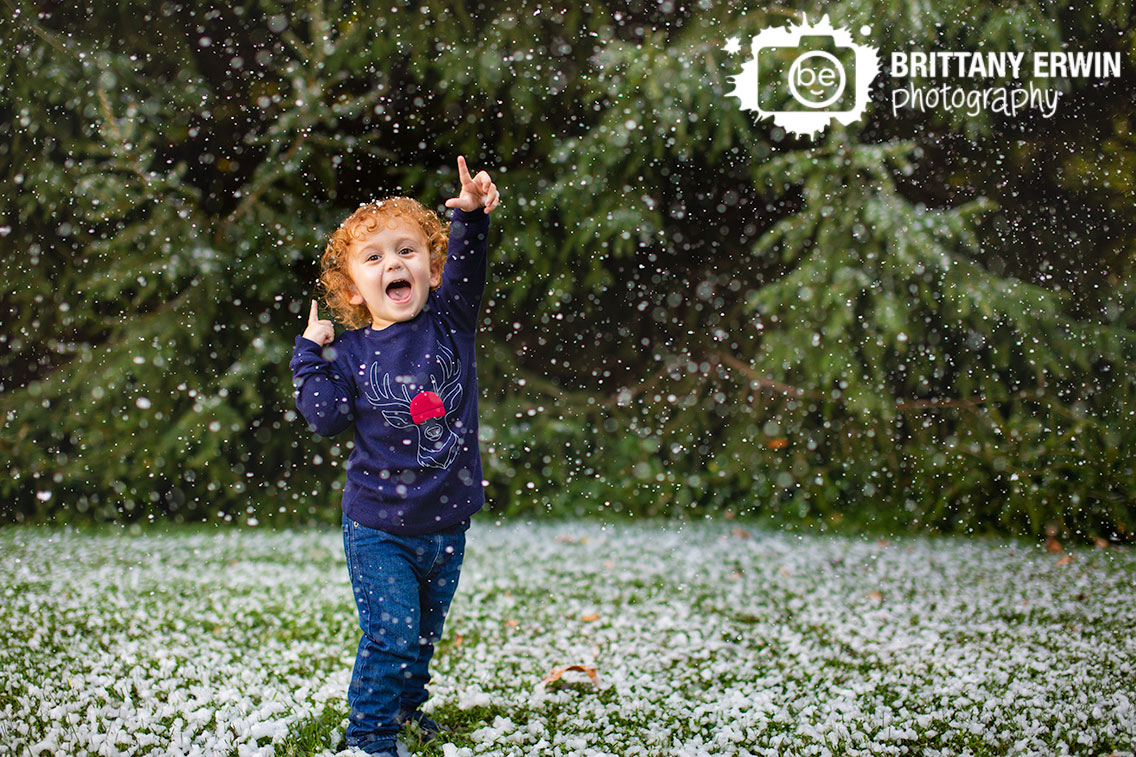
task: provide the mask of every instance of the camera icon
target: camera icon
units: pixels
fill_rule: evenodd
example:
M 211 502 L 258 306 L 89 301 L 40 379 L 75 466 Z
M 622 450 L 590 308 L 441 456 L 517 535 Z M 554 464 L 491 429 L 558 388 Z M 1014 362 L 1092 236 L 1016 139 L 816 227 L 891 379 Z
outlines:
M 775 124 L 795 134 L 810 135 L 823 131 L 833 120 L 846 125 L 862 118 L 868 104 L 871 83 L 880 71 L 878 50 L 874 47 L 855 43 L 847 30 L 835 27 L 825 15 L 817 24 L 811 24 L 806 20 L 799 24 L 765 28 L 752 41 L 753 59 L 744 65 L 741 73 L 734 77 L 735 89 L 729 95 L 739 97 L 742 109 L 755 111 L 760 118 L 772 118 Z M 869 32 L 866 26 L 861 29 L 862 34 Z
M 759 101 L 763 110 L 774 113 L 810 111 L 850 111 L 854 108 L 855 52 L 851 47 L 837 45 L 830 35 L 802 35 L 797 46 L 770 46 L 757 49 Z

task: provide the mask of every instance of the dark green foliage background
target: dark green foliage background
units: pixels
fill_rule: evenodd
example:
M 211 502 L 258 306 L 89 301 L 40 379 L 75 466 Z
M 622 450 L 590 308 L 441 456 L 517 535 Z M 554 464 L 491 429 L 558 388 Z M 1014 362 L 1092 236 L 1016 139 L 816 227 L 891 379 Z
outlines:
M 1132 4 L 1115 0 L 1071 4 L 868 0 L 778 7 L 703 2 L 450 3 L 104 2 L 74 5 L 8 0 L 0 17 L 0 243 L 3 255 L 0 391 L 3 518 L 8 521 L 170 518 L 294 523 L 335 518 L 351 441 L 314 437 L 294 411 L 288 360 L 314 294 L 317 257 L 330 230 L 361 201 L 398 192 L 439 207 L 455 190 L 455 155 L 492 172 L 505 197 L 494 221 L 480 363 L 485 468 L 491 509 L 503 513 L 754 514 L 807 524 L 872 523 L 886 527 L 1127 538 L 1136 521 L 1131 259 L 1136 248 L 1136 136 L 1136 36 Z M 890 111 L 881 76 L 866 120 L 811 142 L 754 119 L 727 96 L 757 30 L 790 19 L 794 10 L 856 30 L 868 23 L 885 63 L 893 50 L 1097 50 L 1123 53 L 1120 79 L 1039 81 L 1064 92 L 1054 119 Z M 740 37 L 745 53 L 724 52 L 728 37 Z

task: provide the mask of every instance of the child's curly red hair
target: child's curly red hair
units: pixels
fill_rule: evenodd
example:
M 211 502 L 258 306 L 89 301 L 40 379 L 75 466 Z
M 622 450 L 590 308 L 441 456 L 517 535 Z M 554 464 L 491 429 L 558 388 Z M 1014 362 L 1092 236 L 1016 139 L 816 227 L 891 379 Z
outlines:
M 371 316 L 365 304 L 354 305 L 349 302 L 351 279 L 346 266 L 351 245 L 384 226 L 388 227 L 396 220 L 410 220 L 419 224 L 428 243 L 431 272 L 442 273 L 447 253 L 449 225 L 434 212 L 412 198 L 398 196 L 363 204 L 344 220 L 331 236 L 320 261 L 320 283 L 325 291 L 325 304 L 332 312 L 334 318 L 350 329 L 360 328 L 371 323 Z

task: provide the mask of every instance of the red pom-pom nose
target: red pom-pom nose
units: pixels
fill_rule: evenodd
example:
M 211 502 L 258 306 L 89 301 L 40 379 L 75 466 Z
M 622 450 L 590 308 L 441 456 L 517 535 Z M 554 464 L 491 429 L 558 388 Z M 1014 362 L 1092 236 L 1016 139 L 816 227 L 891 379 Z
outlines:
M 420 424 L 431 418 L 445 416 L 445 408 L 442 399 L 432 391 L 423 391 L 414 397 L 410 404 L 410 413 L 415 424 Z

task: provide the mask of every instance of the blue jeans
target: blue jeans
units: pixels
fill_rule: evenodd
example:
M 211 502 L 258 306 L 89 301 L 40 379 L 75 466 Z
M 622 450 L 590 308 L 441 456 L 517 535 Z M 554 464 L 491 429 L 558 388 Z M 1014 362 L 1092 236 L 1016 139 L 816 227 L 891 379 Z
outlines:
M 344 547 L 362 633 L 348 693 L 350 713 L 346 736 L 347 745 L 369 752 L 393 751 L 402 720 L 427 700 L 428 666 L 459 580 L 469 519 L 440 532 L 415 536 L 401 536 L 364 526 L 343 517 Z

